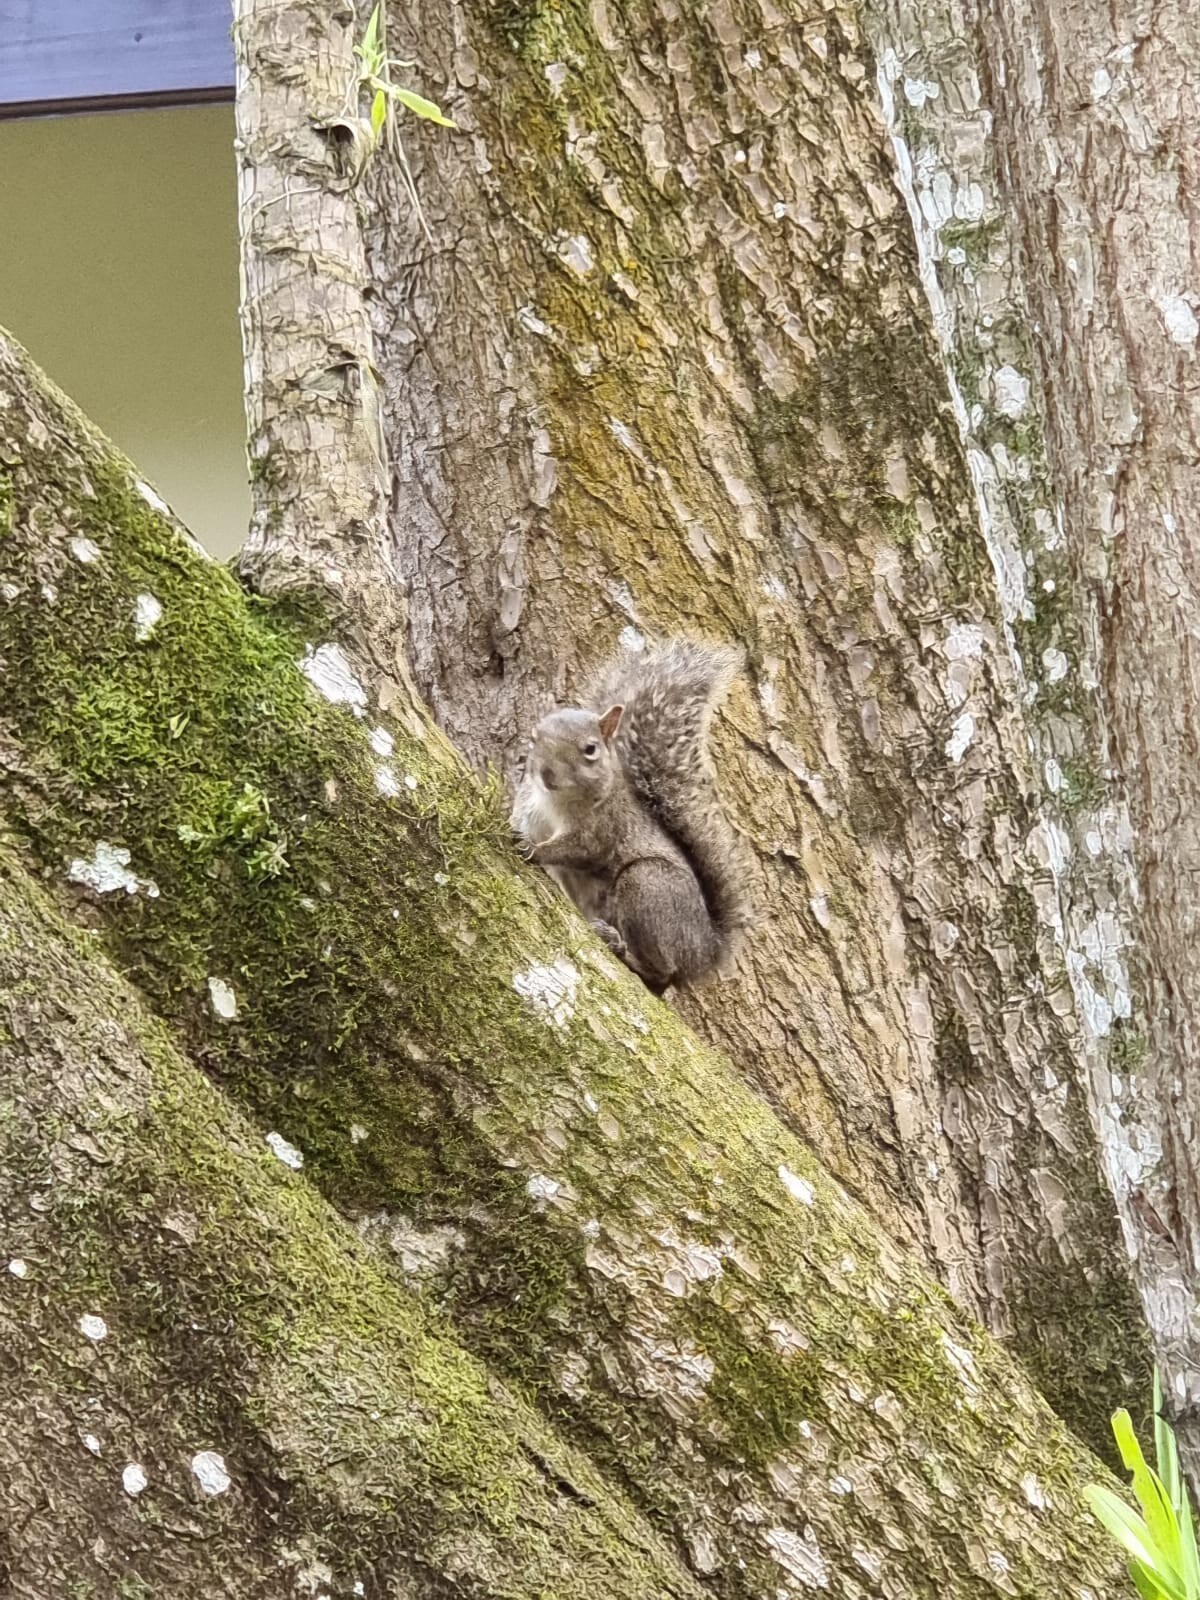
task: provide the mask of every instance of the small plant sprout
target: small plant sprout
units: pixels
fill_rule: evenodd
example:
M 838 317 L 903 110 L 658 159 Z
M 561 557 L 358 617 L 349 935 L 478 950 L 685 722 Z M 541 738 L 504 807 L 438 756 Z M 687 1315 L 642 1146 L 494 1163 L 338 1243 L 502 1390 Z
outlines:
M 1102 1485 L 1089 1485 L 1084 1494 L 1091 1510 L 1128 1557 L 1131 1579 L 1142 1600 L 1200 1600 L 1200 1564 L 1187 1488 L 1182 1475 L 1173 1431 L 1161 1415 L 1161 1383 L 1156 1371 L 1154 1386 L 1156 1472 L 1146 1462 L 1127 1411 L 1119 1410 L 1112 1417 L 1112 1428 L 1124 1465 L 1132 1474 L 1132 1490 L 1141 1512 L 1134 1512 L 1123 1499 Z
M 250 783 L 244 783 L 240 793 L 223 797 L 201 827 L 186 823 L 178 825 L 177 836 L 185 845 L 198 847 L 211 854 L 224 847 L 229 847 L 240 856 L 252 881 L 278 877 L 288 869 L 287 837 L 272 817 L 267 796 Z
M 386 16 L 382 1 L 373 8 L 361 42 L 354 47 L 357 69 L 348 89 L 345 111 L 338 124 L 348 132 L 359 174 L 380 145 L 385 144 L 397 159 L 406 188 L 426 237 L 432 240 L 398 129 L 397 106 L 420 118 L 453 130 L 457 126 L 435 103 L 393 81 L 393 71 L 411 70 L 417 63 L 389 57 L 386 39 Z M 369 110 L 366 118 L 359 113 L 364 98 L 369 98 Z

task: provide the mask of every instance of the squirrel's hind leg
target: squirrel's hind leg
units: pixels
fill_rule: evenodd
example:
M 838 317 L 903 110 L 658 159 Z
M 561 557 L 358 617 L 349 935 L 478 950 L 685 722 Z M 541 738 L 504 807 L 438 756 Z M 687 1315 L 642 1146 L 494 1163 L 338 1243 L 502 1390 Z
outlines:
M 642 968 L 636 960 L 620 931 L 610 923 L 598 918 L 590 920 L 590 926 L 620 960 L 641 979 L 649 991 L 657 997 L 661 997 L 670 985 Z
M 651 857 L 631 864 L 620 877 L 613 896 L 612 920 L 629 948 L 628 963 L 658 995 L 671 986 L 688 986 L 702 980 L 713 969 L 718 951 L 715 932 L 697 880 L 686 864 Z
M 592 929 L 618 958 L 628 965 L 630 964 L 628 947 L 620 932 L 610 923 L 600 918 L 592 918 L 589 923 Z

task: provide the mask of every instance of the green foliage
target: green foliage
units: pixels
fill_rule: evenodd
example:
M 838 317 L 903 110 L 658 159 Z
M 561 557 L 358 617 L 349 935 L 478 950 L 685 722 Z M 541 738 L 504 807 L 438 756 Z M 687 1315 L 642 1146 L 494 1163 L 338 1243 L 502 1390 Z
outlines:
M 181 823 L 176 831 L 182 843 L 214 851 L 221 844 L 231 844 L 239 849 L 251 880 L 278 876 L 288 867 L 286 834 L 272 821 L 269 800 L 254 784 L 244 783 L 240 792 L 232 794 L 214 808 L 210 816 L 200 828 L 191 823 Z M 170 724 L 173 737 L 179 737 L 174 725 L 179 719 L 173 717 Z
M 1105 1486 L 1091 1485 L 1084 1492 L 1090 1508 L 1128 1557 L 1131 1578 L 1142 1600 L 1200 1600 L 1200 1564 L 1187 1488 L 1182 1476 L 1174 1433 L 1161 1416 L 1161 1384 L 1156 1372 L 1154 1388 L 1156 1471 L 1146 1463 L 1127 1411 L 1119 1409 L 1112 1418 L 1112 1428 L 1124 1465 L 1133 1474 L 1132 1489 L 1141 1514 Z
M 348 88 L 344 113 L 334 125 L 347 137 L 355 176 L 360 176 L 381 144 L 386 144 L 398 161 L 411 200 L 426 237 L 431 238 L 397 126 L 396 107 L 403 108 L 419 118 L 453 130 L 458 126 L 444 114 L 436 103 L 393 81 L 393 69 L 410 70 L 416 63 L 390 58 L 386 40 L 386 17 L 381 0 L 372 11 L 361 42 L 353 47 L 357 66 Z M 364 99 L 369 100 L 369 111 L 364 117 L 360 109 Z
M 435 103 L 391 82 L 392 67 L 411 68 L 415 62 L 394 60 L 388 56 L 380 5 L 377 4 L 371 14 L 362 43 L 353 47 L 359 62 L 358 85 L 360 91 L 367 90 L 372 96 L 370 119 L 373 132 L 377 141 L 388 118 L 389 102 L 397 102 L 421 118 L 449 128 L 455 128 L 456 124 L 445 116 Z

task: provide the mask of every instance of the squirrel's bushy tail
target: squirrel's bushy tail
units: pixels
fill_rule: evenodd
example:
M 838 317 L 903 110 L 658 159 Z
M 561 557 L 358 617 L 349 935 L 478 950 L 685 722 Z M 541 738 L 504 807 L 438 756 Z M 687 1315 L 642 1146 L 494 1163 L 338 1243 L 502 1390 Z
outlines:
M 678 638 L 636 654 L 629 653 L 610 663 L 594 683 L 587 702 L 598 712 L 620 702 L 625 710 L 615 739 L 622 764 L 642 803 L 685 852 L 697 873 L 721 946 L 720 966 L 727 967 L 752 921 L 749 854 L 731 826 L 720 803 L 709 745 L 711 716 L 743 666 L 744 657 L 739 649 Z

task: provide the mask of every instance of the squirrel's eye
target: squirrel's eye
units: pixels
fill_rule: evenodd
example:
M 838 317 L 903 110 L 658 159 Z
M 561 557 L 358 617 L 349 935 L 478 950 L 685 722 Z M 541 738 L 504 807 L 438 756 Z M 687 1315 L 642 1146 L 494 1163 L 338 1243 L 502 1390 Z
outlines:
M 583 753 L 586 758 L 593 759 L 599 755 L 599 743 L 595 740 L 590 740 L 583 746 Z

